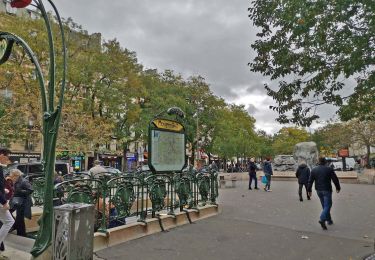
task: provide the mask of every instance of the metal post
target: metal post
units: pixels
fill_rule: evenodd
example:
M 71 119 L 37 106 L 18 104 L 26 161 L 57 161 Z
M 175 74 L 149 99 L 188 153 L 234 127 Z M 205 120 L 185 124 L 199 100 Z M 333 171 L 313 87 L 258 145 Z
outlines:
M 93 258 L 94 221 L 94 205 L 81 203 L 76 203 L 74 204 L 65 204 L 54 209 L 53 242 L 53 260 L 78 259 L 92 260 Z
M 35 67 L 40 90 L 43 124 L 43 147 L 42 160 L 45 179 L 44 202 L 43 214 L 39 221 L 40 228 L 37 235 L 34 246 L 31 252 L 34 257 L 36 257 L 43 253 L 51 244 L 52 238 L 53 210 L 53 179 L 55 168 L 55 151 L 63 104 L 64 95 L 65 89 L 67 65 L 67 57 L 64 32 L 62 22 L 59 14 L 52 0 L 48 0 L 56 15 L 56 19 L 60 30 L 62 47 L 62 54 L 63 58 L 61 86 L 58 98 L 58 103 L 55 107 L 56 68 L 54 42 L 50 18 L 46 11 L 42 0 L 34 0 L 33 3 L 40 12 L 46 26 L 49 48 L 49 74 L 48 84 L 46 84 L 41 67 L 36 56 L 26 42 L 21 38 L 11 33 L 5 32 L 0 32 L 0 41 L 5 41 L 5 48 L 0 48 L 0 65 L 6 62 L 10 56 L 14 45 L 22 47 Z M 26 1 L 11 1 L 11 6 L 15 8 L 23 8 L 31 4 Z
M 197 109 L 196 127 L 196 137 L 197 141 L 196 146 L 196 168 L 198 168 L 199 156 L 199 109 Z

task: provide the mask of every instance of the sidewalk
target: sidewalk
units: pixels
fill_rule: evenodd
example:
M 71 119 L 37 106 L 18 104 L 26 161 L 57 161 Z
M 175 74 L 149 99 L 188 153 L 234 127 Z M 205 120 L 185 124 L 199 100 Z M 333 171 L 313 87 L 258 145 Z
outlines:
M 211 260 L 231 259 L 247 259 L 258 260 L 277 259 L 298 260 L 305 259 L 315 260 L 332 259 L 361 259 L 365 256 L 374 253 L 375 228 L 374 224 L 375 210 L 373 206 L 374 187 L 370 185 L 342 184 L 342 191 L 338 194 L 334 193 L 332 215 L 335 222 L 333 226 L 329 226 L 328 231 L 323 231 L 317 221 L 322 208 L 315 192 L 311 201 L 299 202 L 296 182 L 276 181 L 272 183 L 273 192 L 253 191 L 247 190 L 247 182 L 239 182 L 237 187 L 232 189 L 221 189 L 218 201 L 222 212 L 217 216 L 170 230 L 134 240 L 95 253 L 94 259 L 100 260 L 145 259 L 178 259 L 182 260 L 201 259 Z M 31 258 L 29 252 L 33 241 L 10 234 L 5 241 L 6 250 L 3 254 L 14 260 L 27 260 Z
M 358 175 L 358 182 L 362 184 L 375 184 L 375 169 L 364 169 L 363 173 L 359 174 Z
M 14 248 L 6 244 L 5 245 L 6 249 L 5 251 L 1 253 L 1 255 L 6 256 L 11 260 L 30 260 L 31 258 L 31 254 L 28 253 Z
M 5 251 L 0 254 L 6 256 L 10 259 L 13 260 L 30 260 L 31 258 L 31 254 L 29 253 L 35 241 L 29 238 L 22 237 L 12 234 L 8 234 L 6 238 L 4 243 L 5 245 Z
M 295 171 L 274 171 L 272 178 L 275 180 L 294 180 L 296 179 L 295 175 Z M 231 173 L 221 172 L 220 171 L 219 176 L 225 176 L 223 177 L 227 180 L 235 179 L 238 180 L 248 180 L 249 178 L 248 172 L 243 172 Z M 349 179 L 356 180 L 358 176 L 357 172 L 355 171 L 336 171 L 337 176 L 341 179 Z M 264 175 L 264 174 L 261 170 L 257 172 L 257 176 L 259 179 L 259 177 Z M 366 174 L 371 174 L 370 171 L 366 171 Z
M 29 253 L 34 243 L 34 240 L 29 238 L 21 237 L 11 233 L 7 235 L 7 236 L 4 243 L 5 245 L 5 250 L 2 254 L 12 260 L 30 260 L 31 258 L 31 254 Z
M 273 192 L 256 191 L 247 189 L 247 182 L 238 182 L 237 188 L 227 189 L 221 189 L 218 202 L 222 211 L 218 216 L 197 222 L 192 225 L 187 225 L 171 230 L 128 242 L 97 252 L 98 259 L 116 260 L 129 259 L 172 259 L 189 260 L 193 259 L 218 260 L 224 259 L 237 260 L 247 259 L 258 260 L 278 259 L 283 260 L 320 260 L 331 259 L 335 260 L 352 259 L 362 260 L 364 256 L 374 253 L 374 246 L 375 228 L 374 223 L 375 209 L 373 205 L 374 188 L 370 185 L 342 184 L 342 192 L 333 195 L 333 205 L 332 214 L 335 224 L 328 227 L 328 231 L 323 231 L 318 223 L 321 207 L 319 200 L 314 192 L 312 200 L 299 201 L 297 192 L 298 186 L 295 182 L 276 181 L 271 184 Z

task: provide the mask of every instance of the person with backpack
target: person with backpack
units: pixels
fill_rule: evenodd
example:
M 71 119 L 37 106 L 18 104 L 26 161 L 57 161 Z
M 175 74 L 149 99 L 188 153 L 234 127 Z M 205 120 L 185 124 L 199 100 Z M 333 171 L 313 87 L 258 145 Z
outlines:
M 267 157 L 265 162 L 264 163 L 263 171 L 266 177 L 267 181 L 267 182 L 264 188 L 265 191 L 269 192 L 273 191 L 270 189 L 271 181 L 271 177 L 273 174 L 273 172 L 271 162 L 271 158 L 269 157 Z
M 299 199 L 302 203 L 303 199 L 302 192 L 303 187 L 305 187 L 306 192 L 307 196 L 307 199 L 310 200 L 310 197 L 308 193 L 308 182 L 310 175 L 310 170 L 308 166 L 307 167 L 306 162 L 305 160 L 301 160 L 296 172 L 296 176 L 298 180 L 299 187 L 298 191 L 299 197 Z

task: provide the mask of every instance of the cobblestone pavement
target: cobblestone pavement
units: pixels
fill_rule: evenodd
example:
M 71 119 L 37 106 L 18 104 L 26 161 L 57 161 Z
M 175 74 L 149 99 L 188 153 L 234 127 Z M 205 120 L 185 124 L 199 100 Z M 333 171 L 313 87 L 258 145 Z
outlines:
M 315 194 L 311 201 L 298 202 L 297 186 L 295 182 L 276 181 L 272 183 L 272 192 L 247 190 L 247 181 L 238 181 L 236 188 L 220 189 L 220 196 L 219 200 L 221 212 L 218 216 L 199 221 L 192 225 L 187 225 L 165 232 L 135 240 L 107 249 L 97 252 L 97 259 L 286 259 L 290 260 L 297 259 L 323 260 L 328 259 L 361 259 L 365 256 L 374 253 L 375 223 L 375 186 L 371 185 L 349 184 L 342 184 L 342 193 L 333 195 L 333 203 L 332 216 L 335 223 L 328 231 L 323 231 L 317 222 L 321 211 L 319 202 Z

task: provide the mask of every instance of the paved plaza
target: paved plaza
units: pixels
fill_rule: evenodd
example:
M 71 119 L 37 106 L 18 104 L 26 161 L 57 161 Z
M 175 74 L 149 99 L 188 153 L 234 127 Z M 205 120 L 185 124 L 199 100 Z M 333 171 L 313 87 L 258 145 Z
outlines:
M 135 240 L 97 252 L 95 259 L 299 259 L 321 260 L 330 259 L 361 259 L 365 256 L 374 252 L 375 224 L 375 186 L 362 184 L 342 184 L 342 193 L 333 195 L 333 205 L 332 216 L 335 223 L 328 231 L 323 231 L 318 223 L 318 218 L 321 210 L 319 201 L 315 193 L 310 201 L 299 202 L 297 192 L 298 185 L 292 181 L 276 181 L 272 183 L 272 192 L 247 190 L 247 181 L 237 181 L 236 188 L 230 188 L 220 189 L 219 205 L 221 211 L 219 215 L 165 232 Z

